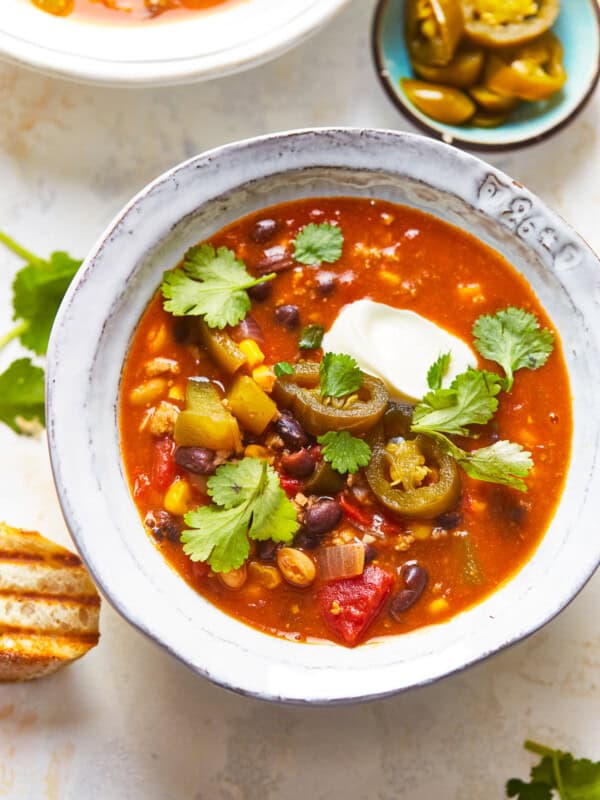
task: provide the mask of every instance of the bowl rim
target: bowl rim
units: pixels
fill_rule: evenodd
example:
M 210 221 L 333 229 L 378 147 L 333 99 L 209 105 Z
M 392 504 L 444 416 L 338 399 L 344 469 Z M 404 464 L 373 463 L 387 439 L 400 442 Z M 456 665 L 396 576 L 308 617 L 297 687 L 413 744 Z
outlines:
M 109 60 L 82 54 L 69 53 L 32 40 L 28 40 L 0 28 L 0 58 L 43 74 L 50 74 L 63 79 L 79 83 L 118 88 L 134 88 L 184 85 L 226 76 L 247 70 L 276 58 L 309 38 L 333 19 L 352 0 L 321 0 L 275 30 L 266 30 L 263 35 L 241 44 L 234 49 L 224 49 L 208 55 L 201 54 L 184 58 L 168 59 Z M 168 25 L 186 24 L 182 20 Z M 111 26 L 103 25 L 108 34 Z
M 382 41 L 383 17 L 391 0 L 377 0 L 372 19 L 370 35 L 371 53 L 377 77 L 387 96 L 396 109 L 417 128 L 434 139 L 468 150 L 485 153 L 496 153 L 507 152 L 536 145 L 557 134 L 572 122 L 585 108 L 591 99 L 600 79 L 600 47 L 593 77 L 587 89 L 574 109 L 564 118 L 540 132 L 524 139 L 507 141 L 502 143 L 491 144 L 464 139 L 458 134 L 451 137 L 451 142 L 448 141 L 448 135 L 427 122 L 411 111 L 410 107 L 402 102 L 387 69 L 383 53 Z M 597 0 L 589 0 L 594 12 L 595 22 L 600 40 L 600 6 Z M 454 126 L 458 132 L 459 126 Z
M 548 610 L 547 605 L 522 627 L 513 625 L 510 634 L 502 633 L 503 641 L 464 657 L 456 667 L 440 669 L 434 676 L 415 678 L 410 684 L 379 691 L 345 693 L 326 698 L 286 694 L 268 685 L 257 688 L 248 685 L 243 678 L 229 681 L 194 662 L 191 656 L 179 651 L 173 644 L 161 638 L 143 618 L 141 614 L 132 611 L 121 590 L 108 581 L 89 555 L 87 538 L 70 501 L 68 488 L 62 477 L 61 461 L 70 457 L 64 441 L 58 441 L 56 423 L 63 424 L 67 421 L 64 409 L 57 414 L 57 370 L 65 369 L 66 361 L 60 352 L 68 339 L 66 329 L 79 289 L 85 285 L 97 265 L 93 262 L 111 242 L 111 238 L 126 227 L 124 223 L 130 215 L 135 218 L 139 205 L 159 187 L 172 181 L 177 185 L 177 174 L 183 170 L 194 169 L 231 155 L 249 155 L 253 150 L 273 143 L 278 149 L 287 142 L 314 137 L 348 137 L 354 146 L 366 137 L 381 137 L 396 145 L 420 146 L 433 151 L 440 148 L 450 157 L 450 152 L 478 169 L 484 168 L 491 175 L 512 185 L 512 180 L 501 171 L 474 156 L 417 134 L 386 130 L 351 128 L 314 128 L 288 131 L 248 139 L 218 147 L 187 160 L 167 171 L 143 188 L 113 219 L 90 252 L 63 301 L 52 334 L 49 348 L 46 386 L 48 429 L 48 443 L 53 474 L 62 511 L 77 548 L 91 573 L 109 602 L 120 615 L 149 638 L 196 672 L 221 686 L 246 696 L 301 705 L 325 705 L 362 702 L 384 697 L 429 684 L 467 668 L 533 634 L 560 613 L 577 595 L 592 576 L 600 564 L 600 549 L 594 558 L 586 558 L 584 567 L 580 562 L 577 575 L 562 592 L 558 601 Z M 520 192 L 536 201 L 538 210 L 544 210 L 577 242 L 598 262 L 596 254 L 566 222 L 529 191 L 519 186 Z M 126 348 L 132 332 L 125 331 Z M 535 561 L 537 550 L 530 560 Z M 243 180 L 236 185 L 245 185 Z

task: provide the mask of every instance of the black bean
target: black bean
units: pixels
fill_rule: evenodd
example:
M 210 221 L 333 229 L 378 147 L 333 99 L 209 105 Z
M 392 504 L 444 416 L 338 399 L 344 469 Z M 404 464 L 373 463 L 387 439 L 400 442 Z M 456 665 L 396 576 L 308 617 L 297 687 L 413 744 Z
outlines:
M 190 317 L 179 317 L 175 319 L 173 327 L 173 336 L 176 342 L 182 344 L 188 342 L 192 337 L 193 324 L 194 320 Z
M 398 592 L 398 593 L 392 600 L 389 607 L 389 613 L 396 622 L 402 622 L 402 613 L 406 611 L 414 605 L 419 598 L 419 594 L 413 590 L 405 589 Z
M 364 557 L 365 565 L 370 563 L 378 556 L 378 552 L 375 546 L 371 543 L 366 543 L 368 544 L 364 544 L 365 552 Z
M 253 301 L 258 302 L 262 302 L 266 300 L 271 296 L 273 288 L 272 281 L 267 281 L 255 285 L 247 289 L 248 294 Z
M 275 319 L 277 323 L 282 325 L 289 330 L 294 330 L 300 325 L 300 315 L 298 305 L 279 305 L 275 310 Z
M 181 528 L 176 518 L 164 509 L 155 511 L 149 511 L 145 518 L 145 525 L 151 533 L 159 542 L 165 538 L 173 542 L 180 542 Z
M 272 562 L 276 561 L 276 557 L 277 551 L 282 545 L 270 539 L 259 541 L 256 544 L 256 552 L 259 559 L 263 561 Z
M 309 535 L 321 535 L 334 529 L 339 523 L 343 515 L 342 509 L 340 505 L 337 501 L 325 498 L 320 500 L 305 511 L 304 516 L 304 527 Z
M 272 219 L 262 219 L 255 223 L 250 232 L 250 239 L 256 243 L 264 243 L 270 240 L 274 236 L 278 229 L 278 225 L 276 221 Z
M 439 516 L 436 520 L 436 526 L 445 530 L 452 530 L 458 527 L 462 521 L 462 514 L 458 511 L 449 511 Z
M 298 450 L 306 446 L 308 442 L 308 438 L 299 422 L 287 411 L 282 411 L 280 416 L 275 423 L 274 427 L 277 433 L 281 438 L 286 446 L 292 450 Z
M 255 266 L 256 271 L 261 275 L 265 275 L 272 272 L 279 273 L 287 270 L 295 266 L 295 261 L 285 247 L 281 246 L 275 246 L 265 250 L 263 257 Z
M 301 528 L 294 538 L 293 543 L 294 547 L 298 547 L 303 549 L 312 550 L 316 549 L 320 545 L 321 541 L 320 536 L 308 533 L 305 528 Z
M 491 510 L 494 515 L 504 522 L 514 528 L 522 525 L 527 515 L 528 509 L 527 505 L 518 499 L 514 498 L 510 491 L 502 488 L 495 489 L 491 496 Z
M 293 453 L 284 455 L 281 461 L 282 465 L 287 472 L 294 477 L 301 478 L 307 477 L 314 471 L 315 465 L 315 459 L 307 449 L 303 448 Z
M 192 473 L 206 475 L 211 474 L 216 470 L 215 460 L 216 456 L 214 451 L 206 448 L 194 446 L 178 447 L 175 453 L 175 462 L 180 466 Z
M 407 589 L 414 591 L 420 596 L 424 591 L 428 581 L 428 574 L 426 570 L 415 562 L 404 566 L 402 570 L 402 576 Z
M 316 277 L 317 283 L 316 290 L 319 295 L 323 297 L 328 296 L 334 292 L 336 287 L 335 273 L 329 272 L 319 272 Z

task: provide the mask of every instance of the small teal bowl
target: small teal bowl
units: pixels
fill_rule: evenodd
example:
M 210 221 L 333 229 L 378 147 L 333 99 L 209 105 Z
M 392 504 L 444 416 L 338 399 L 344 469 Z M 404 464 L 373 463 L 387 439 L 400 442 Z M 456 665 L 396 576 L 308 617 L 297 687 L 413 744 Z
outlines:
M 404 33 L 405 0 L 380 0 L 377 6 L 372 26 L 372 51 L 379 77 L 386 92 L 394 104 L 410 121 L 429 135 L 470 150 L 497 151 L 513 149 L 537 143 L 562 129 L 578 115 L 591 97 L 600 76 L 600 12 L 596 0 L 563 0 L 560 14 L 553 28 L 564 48 L 564 61 L 568 79 L 562 91 L 549 100 L 535 103 L 522 103 L 510 116 L 506 123 L 496 128 L 486 129 L 466 125 L 460 126 L 443 124 L 431 119 L 418 110 L 409 100 L 400 85 L 401 78 L 415 77 L 406 45 Z

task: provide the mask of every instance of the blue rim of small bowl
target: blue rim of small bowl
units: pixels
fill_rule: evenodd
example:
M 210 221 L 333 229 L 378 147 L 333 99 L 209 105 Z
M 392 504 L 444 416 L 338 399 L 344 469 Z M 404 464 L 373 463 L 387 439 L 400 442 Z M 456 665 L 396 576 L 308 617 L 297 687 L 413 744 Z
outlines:
M 377 76 L 385 92 L 392 103 L 413 125 L 431 137 L 464 149 L 480 152 L 506 152 L 538 144 L 555 135 L 567 126 L 581 113 L 592 97 L 600 79 L 600 49 L 598 55 L 595 71 L 588 88 L 575 108 L 564 118 L 540 133 L 521 140 L 495 144 L 479 142 L 461 138 L 460 135 L 452 135 L 451 143 L 447 139 L 447 134 L 428 124 L 399 99 L 398 91 L 390 77 L 382 51 L 382 32 L 384 15 L 391 0 L 378 0 L 373 17 L 371 28 L 371 50 Z M 593 9 L 600 38 L 600 6 L 596 0 L 590 3 Z M 459 126 L 453 126 L 458 132 Z

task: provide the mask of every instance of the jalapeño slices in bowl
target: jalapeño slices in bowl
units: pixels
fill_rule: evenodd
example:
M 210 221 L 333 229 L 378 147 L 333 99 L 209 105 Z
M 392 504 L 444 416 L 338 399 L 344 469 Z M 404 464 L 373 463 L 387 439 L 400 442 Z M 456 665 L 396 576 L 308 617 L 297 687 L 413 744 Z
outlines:
M 181 264 L 166 271 L 161 287 L 140 322 L 124 367 L 120 414 L 123 457 L 135 502 L 151 537 L 165 557 L 191 586 L 222 610 L 264 632 L 299 641 L 326 639 L 352 646 L 375 637 L 399 634 L 447 619 L 482 600 L 526 564 L 546 530 L 559 499 L 569 462 L 572 427 L 569 382 L 558 338 L 531 288 L 509 263 L 475 238 L 429 215 L 384 201 L 353 198 L 320 198 L 285 203 L 241 219 L 190 250 Z

